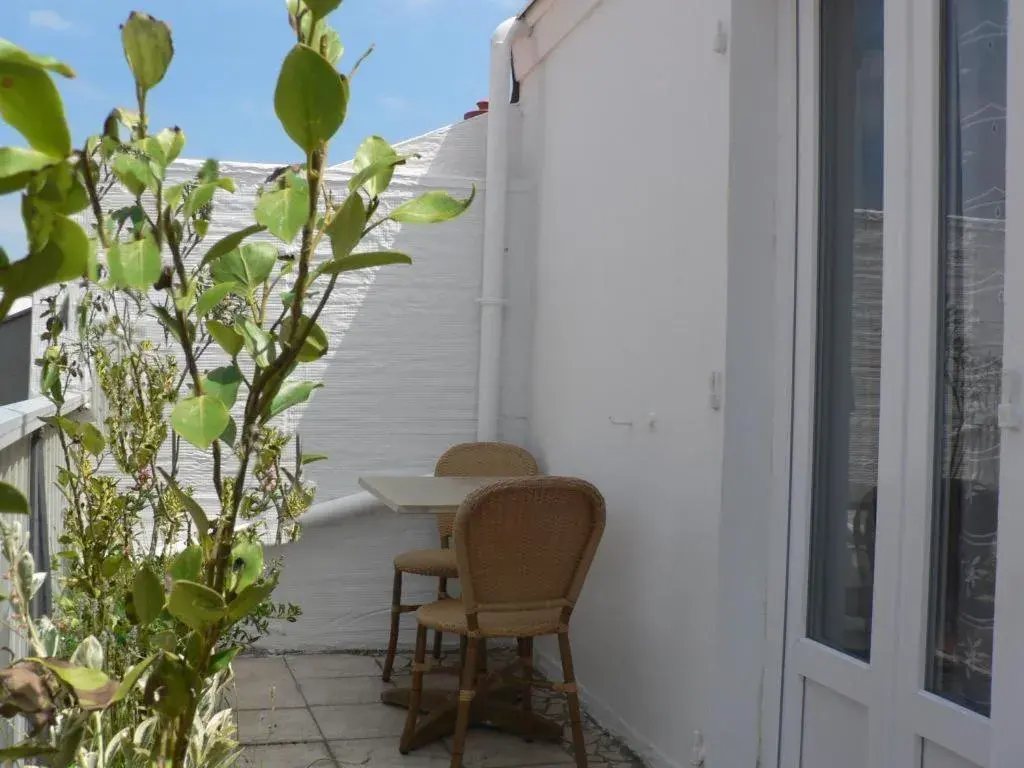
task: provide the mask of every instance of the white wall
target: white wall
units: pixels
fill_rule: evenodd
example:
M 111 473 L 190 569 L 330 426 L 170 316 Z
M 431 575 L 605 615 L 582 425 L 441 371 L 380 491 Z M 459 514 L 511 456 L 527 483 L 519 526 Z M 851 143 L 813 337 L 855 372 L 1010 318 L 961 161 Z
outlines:
M 668 0 L 555 1 L 538 3 L 527 19 L 536 19 L 533 34 L 516 45 L 517 71 L 522 79 L 523 173 L 536 184 L 535 209 L 519 213 L 536 219 L 532 392 L 529 444 L 548 472 L 582 476 L 597 484 L 610 507 L 606 534 L 572 623 L 577 669 L 591 709 L 605 725 L 625 736 L 656 765 L 688 765 L 694 730 L 707 728 L 714 680 L 717 549 L 721 483 L 722 416 L 709 405 L 709 379 L 724 366 L 725 327 L 729 88 L 729 59 L 712 51 L 719 20 L 728 21 L 729 3 Z M 613 425 L 610 420 L 634 422 L 632 427 Z M 570 32 L 574 14 L 583 22 Z M 550 664 L 554 647 L 544 646 Z

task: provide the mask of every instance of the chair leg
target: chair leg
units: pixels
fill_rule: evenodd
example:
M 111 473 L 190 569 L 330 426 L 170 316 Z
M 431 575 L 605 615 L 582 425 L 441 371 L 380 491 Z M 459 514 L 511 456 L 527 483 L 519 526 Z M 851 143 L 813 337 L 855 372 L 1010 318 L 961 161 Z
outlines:
M 468 638 L 465 636 L 460 636 L 460 644 L 459 667 L 460 670 L 465 667 L 468 647 Z
M 452 749 L 451 768 L 461 768 L 462 761 L 469 724 L 472 701 L 475 694 L 476 678 L 476 672 L 481 641 L 475 638 L 469 638 L 467 647 L 466 662 L 462 668 L 457 717 Z
M 397 648 L 402 599 L 402 572 L 396 568 L 394 576 L 392 601 L 390 634 L 382 678 L 385 683 L 390 681 L 394 665 Z
M 532 681 L 534 672 L 533 665 L 533 638 L 517 638 L 519 657 L 524 678 L 528 681 Z M 524 711 L 528 712 L 532 712 L 532 685 L 528 682 L 524 689 L 522 706 Z
M 443 635 L 441 631 L 435 629 L 434 636 L 433 656 L 435 660 L 440 660 L 442 656 Z M 441 600 L 447 597 L 447 577 L 440 577 L 437 598 Z
M 400 741 L 400 751 L 403 755 L 408 754 L 411 740 L 415 734 L 422 698 L 424 670 L 426 658 L 427 636 L 427 628 L 418 624 L 412 679 L 412 685 L 406 721 Z
M 587 768 L 587 759 L 582 727 L 582 718 L 572 658 L 570 640 L 567 632 L 558 634 L 558 640 L 561 656 L 564 679 L 568 704 L 573 741 L 573 746 L 577 768 Z

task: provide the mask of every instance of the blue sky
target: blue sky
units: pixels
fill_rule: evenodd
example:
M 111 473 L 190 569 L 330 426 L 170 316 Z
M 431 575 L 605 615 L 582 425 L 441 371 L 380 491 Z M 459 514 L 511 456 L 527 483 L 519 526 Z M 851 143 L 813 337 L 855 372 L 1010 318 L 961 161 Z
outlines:
M 33 52 L 56 55 L 77 70 L 77 80 L 59 82 L 76 144 L 100 130 L 105 116 L 113 106 L 132 106 L 133 84 L 120 47 L 118 26 L 132 9 L 143 10 L 171 24 L 177 53 L 166 78 L 149 97 L 150 125 L 155 129 L 177 124 L 187 132 L 185 156 L 278 163 L 301 160 L 274 116 L 272 97 L 279 64 L 294 41 L 281 0 L 2 0 L 13 7 L 4 13 L 0 35 Z M 522 9 L 527 0 L 347 0 L 330 18 L 347 49 L 340 66 L 345 73 L 372 42 L 377 46 L 354 80 L 347 121 L 332 146 L 331 164 L 347 160 L 364 137 L 376 132 L 394 143 L 455 121 L 487 95 L 490 35 L 502 20 Z M 15 259 L 24 248 L 16 195 L 0 196 L 0 244 Z M 0 145 L 23 144 L 19 136 L 0 124 Z

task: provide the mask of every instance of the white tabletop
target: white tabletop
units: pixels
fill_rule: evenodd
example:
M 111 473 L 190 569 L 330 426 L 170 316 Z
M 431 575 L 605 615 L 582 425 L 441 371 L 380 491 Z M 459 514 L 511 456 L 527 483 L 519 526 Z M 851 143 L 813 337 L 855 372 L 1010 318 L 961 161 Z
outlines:
M 359 478 L 359 485 L 393 511 L 405 514 L 431 514 L 440 511 L 453 511 L 458 508 L 466 497 L 480 488 L 506 478 L 489 477 L 419 476 L 372 476 Z

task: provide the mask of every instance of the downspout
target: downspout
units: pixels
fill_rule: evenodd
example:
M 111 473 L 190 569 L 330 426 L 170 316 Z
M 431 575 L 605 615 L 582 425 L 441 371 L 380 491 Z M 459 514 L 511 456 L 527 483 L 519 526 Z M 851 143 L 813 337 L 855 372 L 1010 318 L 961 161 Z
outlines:
M 512 74 L 512 42 L 529 27 L 521 19 L 514 17 L 502 23 L 492 36 L 486 164 L 486 188 L 484 222 L 484 244 L 482 260 L 481 329 L 478 389 L 478 441 L 497 440 L 499 419 L 501 351 L 503 328 L 504 282 L 509 164 L 509 145 L 510 93 Z

